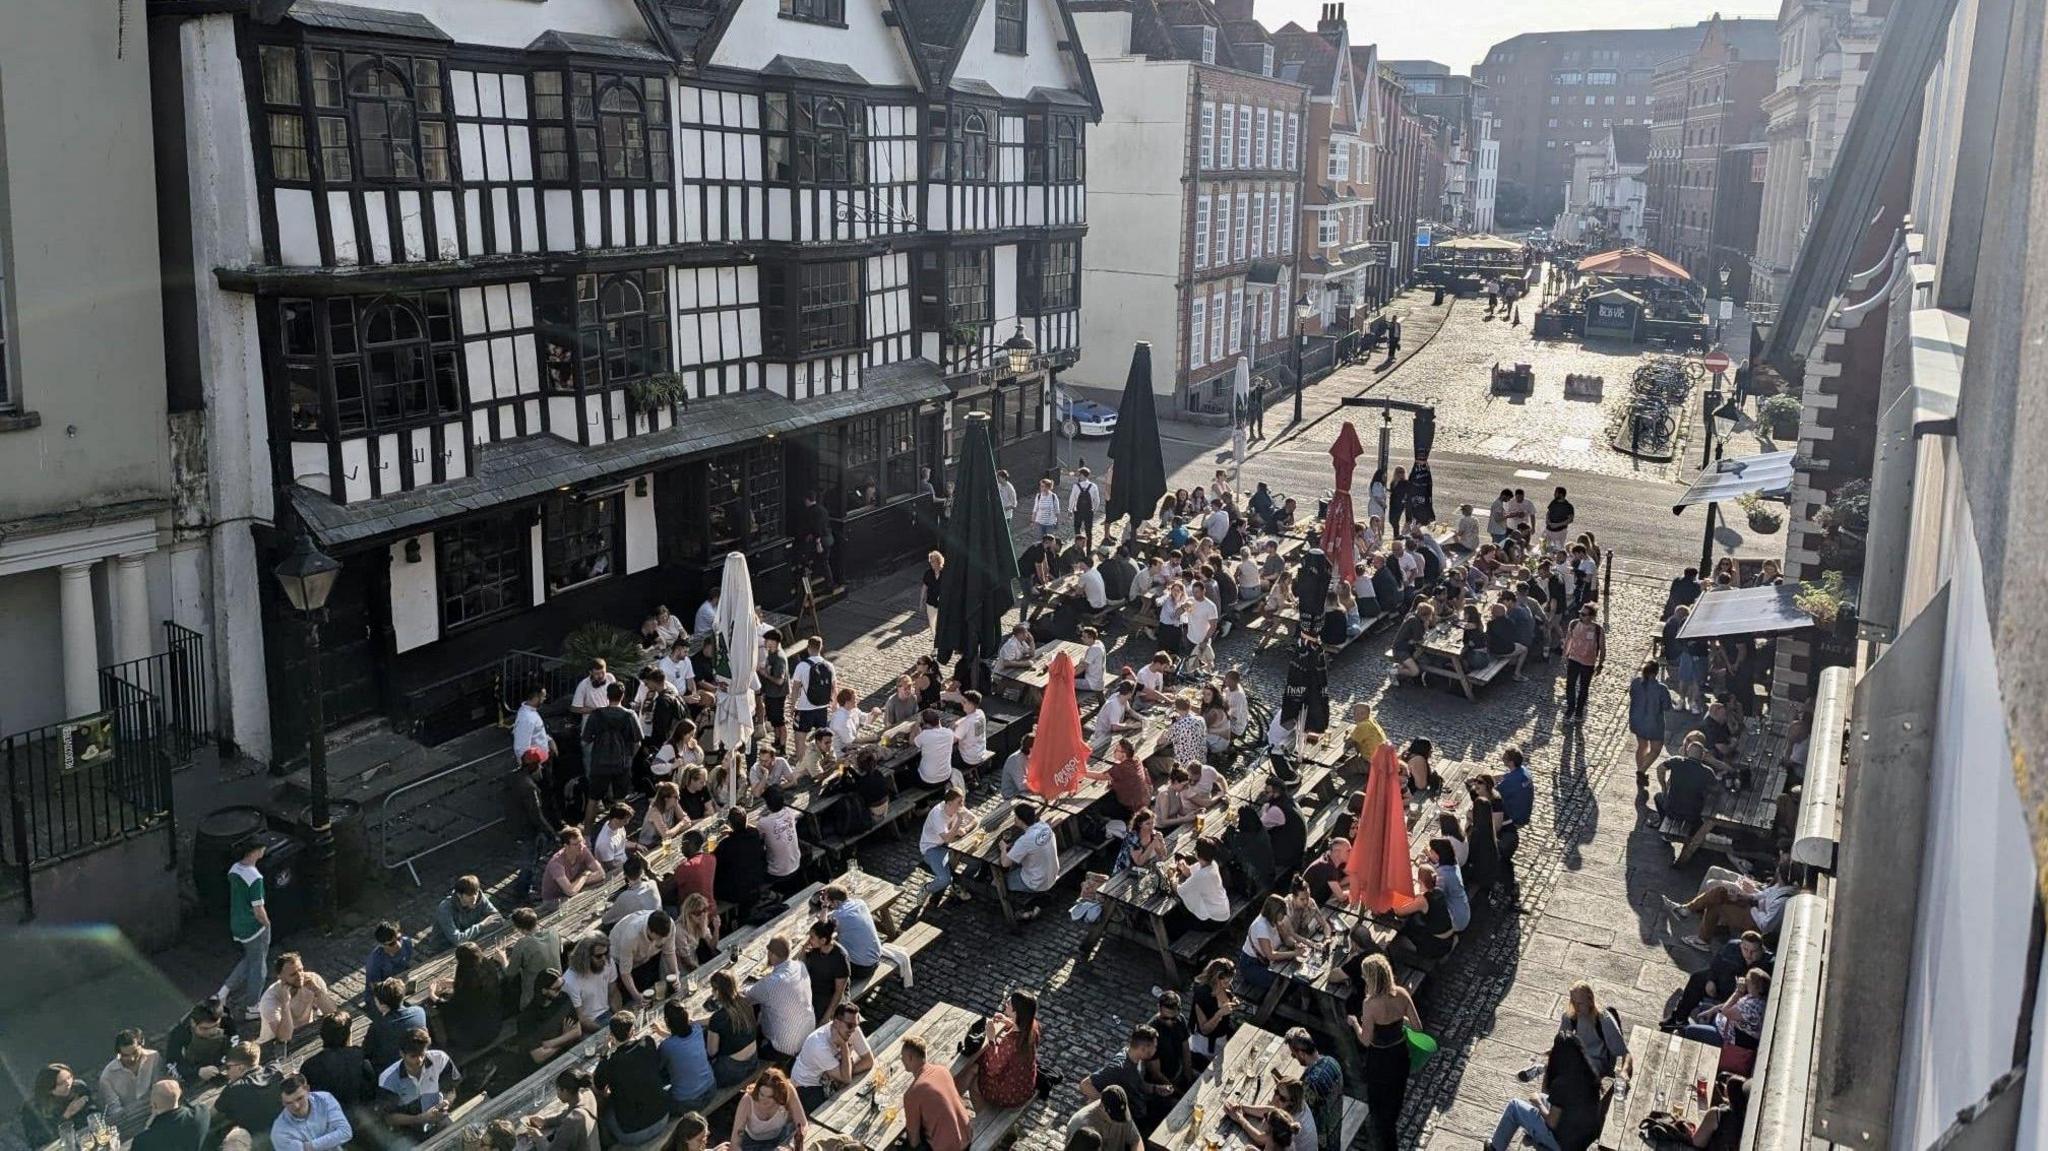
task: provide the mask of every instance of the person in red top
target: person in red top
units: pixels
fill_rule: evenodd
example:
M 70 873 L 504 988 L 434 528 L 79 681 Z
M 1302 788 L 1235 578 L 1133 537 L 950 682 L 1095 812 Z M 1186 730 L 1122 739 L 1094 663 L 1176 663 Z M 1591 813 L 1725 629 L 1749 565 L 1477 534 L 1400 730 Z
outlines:
M 717 863 L 716 856 L 705 850 L 703 833 L 693 830 L 682 834 L 679 844 L 681 860 L 676 866 L 665 884 L 664 901 L 668 906 L 678 906 L 692 893 L 702 894 L 707 901 L 715 902 L 714 885 Z
M 958 1090 L 951 1072 L 941 1065 L 929 1063 L 924 1041 L 918 1035 L 904 1037 L 900 1044 L 902 1066 L 913 1077 L 902 1098 L 904 1122 L 910 1146 L 928 1151 L 965 1151 L 972 1141 L 972 1118 Z
M 1111 765 L 1105 772 L 1087 771 L 1088 778 L 1107 780 L 1119 804 L 1124 810 L 1127 819 L 1138 811 L 1148 807 L 1153 796 L 1153 785 L 1144 763 L 1137 758 L 1134 743 L 1127 736 L 1116 740 L 1113 748 Z
M 544 869 L 541 890 L 542 910 L 551 910 L 563 900 L 580 892 L 589 884 L 603 882 L 604 869 L 585 843 L 584 835 L 580 827 L 571 825 L 562 829 L 558 837 L 559 849 L 550 859 Z
M 1011 993 L 1006 1009 L 988 1019 L 985 1042 L 978 1055 L 971 1075 L 973 1095 L 982 1106 L 999 1110 L 1023 1106 L 1033 1098 L 1037 1089 L 1037 1052 L 1041 1035 L 1036 1019 L 1037 999 L 1030 991 L 1018 990 Z

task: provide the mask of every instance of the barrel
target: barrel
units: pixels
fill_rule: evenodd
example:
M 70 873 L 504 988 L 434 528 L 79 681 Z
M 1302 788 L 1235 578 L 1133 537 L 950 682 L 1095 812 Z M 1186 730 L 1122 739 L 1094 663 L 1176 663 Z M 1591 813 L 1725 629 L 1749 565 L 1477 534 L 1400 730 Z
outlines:
M 202 914 L 211 916 L 225 916 L 228 900 L 227 871 L 238 859 L 235 848 L 245 840 L 268 830 L 268 816 L 262 808 L 248 805 L 235 805 L 218 809 L 202 818 L 196 829 L 192 856 L 194 879 Z
M 330 799 L 328 807 L 334 843 L 334 874 L 336 905 L 343 907 L 350 906 L 361 896 L 371 865 L 369 840 L 362 805 L 351 799 Z M 313 824 L 310 804 L 296 813 L 297 826 L 309 831 Z

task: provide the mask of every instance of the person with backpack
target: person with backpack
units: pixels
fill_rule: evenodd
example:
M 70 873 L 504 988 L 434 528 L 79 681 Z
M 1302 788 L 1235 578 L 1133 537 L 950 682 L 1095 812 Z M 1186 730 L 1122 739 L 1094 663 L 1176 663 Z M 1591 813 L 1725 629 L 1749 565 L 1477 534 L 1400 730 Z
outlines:
M 824 729 L 828 710 L 836 688 L 836 676 L 834 666 L 823 657 L 823 641 L 821 636 L 812 636 L 807 642 L 804 655 L 797 663 L 790 676 L 795 714 L 794 726 L 798 733 Z
M 1070 490 L 1069 509 L 1072 515 L 1075 535 L 1085 549 L 1092 540 L 1096 509 L 1103 502 L 1100 487 L 1093 481 L 1089 467 L 1083 467 L 1078 470 L 1077 477 Z

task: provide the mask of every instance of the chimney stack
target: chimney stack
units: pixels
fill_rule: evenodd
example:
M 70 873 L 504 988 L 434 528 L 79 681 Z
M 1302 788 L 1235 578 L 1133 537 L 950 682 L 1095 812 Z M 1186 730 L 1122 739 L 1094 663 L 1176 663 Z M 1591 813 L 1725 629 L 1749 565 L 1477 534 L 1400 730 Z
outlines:
M 1344 3 L 1340 2 L 1326 2 L 1321 5 L 1321 15 L 1316 29 L 1318 33 L 1335 43 L 1345 31 Z

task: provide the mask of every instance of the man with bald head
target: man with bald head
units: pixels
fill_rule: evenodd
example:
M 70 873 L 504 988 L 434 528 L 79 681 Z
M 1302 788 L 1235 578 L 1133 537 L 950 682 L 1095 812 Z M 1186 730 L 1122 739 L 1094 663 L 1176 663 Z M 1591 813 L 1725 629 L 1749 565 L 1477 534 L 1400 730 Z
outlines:
M 175 1080 L 161 1080 L 150 1086 L 148 1098 L 151 1116 L 147 1125 L 131 1142 L 132 1151 L 199 1151 L 206 1137 L 211 1119 L 210 1108 L 201 1103 L 185 1103 L 182 1098 L 182 1086 Z

